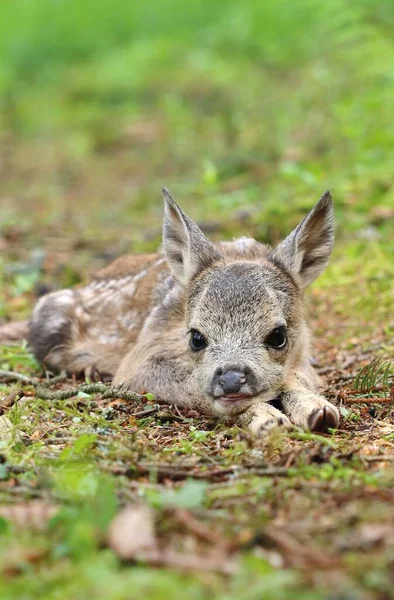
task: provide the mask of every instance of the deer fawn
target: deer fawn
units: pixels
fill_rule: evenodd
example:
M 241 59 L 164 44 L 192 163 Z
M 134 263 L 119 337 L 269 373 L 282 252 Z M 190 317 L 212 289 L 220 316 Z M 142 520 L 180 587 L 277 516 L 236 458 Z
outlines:
M 137 390 L 148 390 L 163 401 L 194 408 L 204 413 L 227 418 L 258 433 L 277 425 L 296 425 L 313 430 L 322 430 L 339 425 L 338 409 L 318 393 L 319 378 L 310 364 L 310 333 L 306 322 L 303 295 L 305 289 L 325 268 L 334 243 L 332 198 L 327 191 L 295 230 L 274 249 L 247 237 L 213 245 L 164 189 L 165 209 L 163 235 L 164 255 L 138 255 L 119 258 L 98 274 L 88 286 L 78 289 L 58 291 L 43 297 L 35 307 L 30 326 L 30 342 L 38 359 L 52 369 L 66 370 L 70 373 L 107 374 L 114 377 L 114 384 Z

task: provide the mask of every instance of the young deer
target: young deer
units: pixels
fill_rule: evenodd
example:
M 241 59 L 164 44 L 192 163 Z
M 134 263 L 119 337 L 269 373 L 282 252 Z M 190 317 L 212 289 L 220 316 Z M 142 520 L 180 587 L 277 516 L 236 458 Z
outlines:
M 340 419 L 337 408 L 316 392 L 320 380 L 310 364 L 310 336 L 305 317 L 303 290 L 325 269 L 333 244 L 333 214 L 331 196 L 327 191 L 298 227 L 275 249 L 247 237 L 213 245 L 164 189 L 165 210 L 163 235 L 164 255 L 138 255 L 119 258 L 100 272 L 87 287 L 51 293 L 40 300 L 34 310 L 30 326 L 30 342 L 37 358 L 50 368 L 74 373 L 107 374 L 114 377 L 114 383 L 135 390 L 148 390 L 166 402 L 195 408 L 205 414 L 218 415 L 258 432 L 279 425 L 295 424 L 315 431 L 337 426 Z

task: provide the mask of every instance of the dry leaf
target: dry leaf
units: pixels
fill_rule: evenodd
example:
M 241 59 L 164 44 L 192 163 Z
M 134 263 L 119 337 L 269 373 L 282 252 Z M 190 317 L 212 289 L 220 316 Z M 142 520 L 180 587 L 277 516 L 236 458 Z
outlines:
M 118 513 L 110 525 L 107 538 L 109 545 L 120 558 L 130 560 L 145 551 L 156 550 L 156 541 L 153 511 L 147 507 L 140 505 L 128 505 Z
M 17 527 L 21 529 L 30 529 L 36 531 L 44 531 L 47 527 L 50 520 L 58 511 L 58 506 L 39 500 L 32 501 L 18 504 L 0 506 L 0 516 L 10 522 Z

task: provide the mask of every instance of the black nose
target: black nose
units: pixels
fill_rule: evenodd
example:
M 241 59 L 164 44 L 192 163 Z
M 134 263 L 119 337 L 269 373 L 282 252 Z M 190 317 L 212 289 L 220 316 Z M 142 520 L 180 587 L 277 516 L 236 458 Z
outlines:
M 243 372 L 233 370 L 229 370 L 219 376 L 218 382 L 221 387 L 223 391 L 224 395 L 232 394 L 236 394 L 240 391 L 242 387 L 247 381 L 246 376 Z

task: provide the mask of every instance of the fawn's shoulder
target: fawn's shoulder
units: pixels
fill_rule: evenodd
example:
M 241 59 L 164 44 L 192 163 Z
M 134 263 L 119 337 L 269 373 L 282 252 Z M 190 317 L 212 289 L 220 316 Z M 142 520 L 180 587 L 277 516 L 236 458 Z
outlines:
M 163 263 L 161 255 L 151 253 L 153 254 L 139 254 L 122 256 L 114 260 L 110 264 L 96 272 L 93 279 L 100 280 L 112 280 L 135 276 L 150 269 L 156 265 L 159 266 Z

